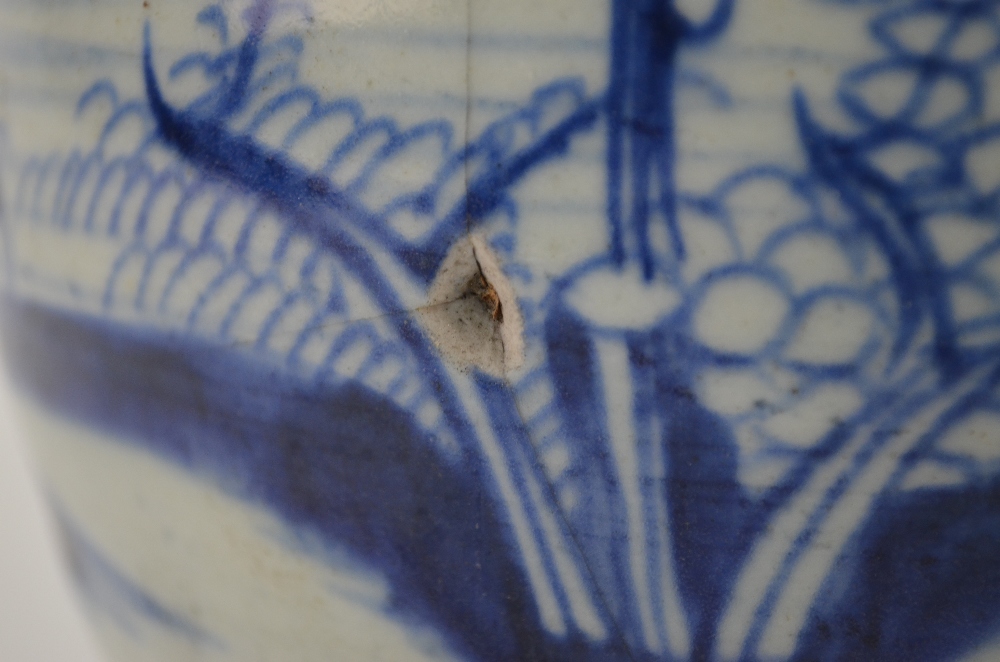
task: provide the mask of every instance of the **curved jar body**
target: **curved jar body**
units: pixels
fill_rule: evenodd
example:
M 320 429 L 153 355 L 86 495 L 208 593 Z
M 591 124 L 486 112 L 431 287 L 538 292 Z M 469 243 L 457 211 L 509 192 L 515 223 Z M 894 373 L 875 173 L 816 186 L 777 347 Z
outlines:
M 487 0 L 31 2 L 0 1 L 0 324 L 14 401 L 52 505 L 70 567 L 109 655 L 121 661 L 374 660 L 985 660 L 1000 657 L 1000 12 L 997 1 L 684 0 Z

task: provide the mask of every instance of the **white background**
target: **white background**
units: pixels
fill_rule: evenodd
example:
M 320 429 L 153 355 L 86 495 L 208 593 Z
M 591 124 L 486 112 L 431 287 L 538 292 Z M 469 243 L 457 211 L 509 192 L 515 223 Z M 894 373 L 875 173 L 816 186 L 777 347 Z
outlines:
M 37 485 L 31 472 L 29 455 L 16 438 L 16 424 L 11 417 L 5 381 L 0 380 L 0 662 L 104 662 L 82 615 L 80 602 L 73 592 L 56 551 L 53 531 Z

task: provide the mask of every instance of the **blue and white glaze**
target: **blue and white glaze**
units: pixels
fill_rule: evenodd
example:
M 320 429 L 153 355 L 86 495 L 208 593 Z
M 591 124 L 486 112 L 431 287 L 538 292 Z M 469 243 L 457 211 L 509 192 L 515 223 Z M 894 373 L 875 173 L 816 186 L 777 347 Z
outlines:
M 574 5 L 605 32 L 521 36 L 484 3 L 460 3 L 462 30 L 366 34 L 374 49 L 409 48 L 457 73 L 430 94 L 343 94 L 321 81 L 325 69 L 364 64 L 335 54 L 323 33 L 324 5 L 260 2 L 170 9 L 203 47 L 172 47 L 156 4 L 131 24 L 136 57 L 55 36 L 3 52 L 3 66 L 110 70 L 32 99 L 25 75 L 8 86 L 7 99 L 74 124 L 56 130 L 94 137 L 41 149 L 17 135 L 30 109 L 11 113 L 2 144 L 4 348 L 76 577 L 123 659 L 821 660 L 991 659 L 1000 634 L 1000 38 L 1000 4 L 994 0 L 797 0 L 793 2 L 612 0 Z M 456 368 L 438 353 L 416 314 L 449 249 L 473 232 L 498 254 L 524 320 L 525 363 L 501 377 Z M 540 54 L 537 69 L 488 74 L 518 51 Z M 574 61 L 583 73 L 532 81 L 551 64 Z M 10 1 L 8 15 L 32 14 Z

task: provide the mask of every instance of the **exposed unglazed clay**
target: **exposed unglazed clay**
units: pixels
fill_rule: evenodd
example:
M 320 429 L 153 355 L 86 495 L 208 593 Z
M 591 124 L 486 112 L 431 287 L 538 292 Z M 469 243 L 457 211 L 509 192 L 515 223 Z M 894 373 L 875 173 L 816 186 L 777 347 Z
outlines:
M 477 368 L 488 374 L 499 377 L 520 366 L 524 356 L 523 323 L 512 286 L 502 271 L 495 255 L 480 236 L 472 235 L 460 240 L 450 249 L 430 288 L 427 305 L 419 309 L 418 315 L 429 336 L 447 361 L 462 369 Z

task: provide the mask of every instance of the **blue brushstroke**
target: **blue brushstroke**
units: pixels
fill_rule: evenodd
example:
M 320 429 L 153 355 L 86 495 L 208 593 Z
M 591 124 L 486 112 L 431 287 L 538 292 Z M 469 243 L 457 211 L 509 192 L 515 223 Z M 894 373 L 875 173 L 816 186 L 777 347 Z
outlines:
M 155 330 L 124 329 L 106 321 L 10 300 L 3 305 L 4 347 L 18 384 L 36 399 L 74 419 L 140 445 L 182 465 L 212 474 L 245 497 L 273 508 L 289 523 L 315 532 L 335 550 L 348 549 L 361 564 L 383 573 L 392 586 L 391 609 L 397 615 L 435 626 L 459 655 L 476 660 L 603 660 L 630 659 L 618 644 L 588 645 L 576 635 L 557 640 L 542 628 L 523 569 L 512 557 L 511 535 L 495 511 L 496 498 L 481 457 L 465 456 L 456 463 L 436 451 L 411 415 L 358 385 L 322 386 L 303 384 L 295 374 L 250 360 L 241 352 Z M 501 402 L 506 388 L 483 384 Z
M 999 626 L 996 592 L 1000 577 L 995 559 L 1000 547 L 1000 485 L 995 477 L 984 485 L 887 496 L 878 506 L 846 556 L 845 567 L 828 581 L 801 636 L 795 662 L 865 659 L 914 662 L 960 659 L 975 652 L 980 644 L 994 640 Z
M 677 191 L 675 96 L 695 87 L 720 109 L 736 106 L 726 87 L 698 72 L 677 70 L 678 54 L 722 40 L 738 3 L 719 0 L 701 25 L 687 20 L 672 0 L 611 0 L 609 88 L 593 95 L 576 79 L 545 84 L 465 145 L 443 119 L 402 128 L 390 117 L 370 117 L 355 97 L 329 99 L 297 79 L 302 39 L 267 33 L 273 4 L 257 1 L 244 16 L 249 33 L 236 44 L 221 8 L 208 6 L 197 19 L 216 33 L 220 48 L 181 56 L 169 69 L 169 79 L 199 72 L 209 86 L 185 108 L 171 105 L 156 73 L 150 25 L 145 27 L 142 69 L 145 99 L 122 99 L 108 81 L 98 81 L 78 102 L 79 115 L 101 100 L 114 107 L 95 151 L 36 156 L 23 166 L 13 199 L 14 219 L 127 241 L 107 283 L 102 306 L 110 319 L 120 306 L 163 313 L 173 291 L 199 260 L 216 260 L 221 270 L 203 287 L 177 334 L 6 300 L 6 350 L 19 384 L 46 405 L 214 477 L 241 496 L 262 503 L 389 578 L 396 614 L 434 626 L 465 659 L 671 660 L 670 653 L 647 651 L 640 594 L 648 587 L 658 640 L 668 642 L 668 603 L 659 586 L 635 587 L 626 498 L 613 451 L 595 339 L 621 343 L 628 351 L 641 488 L 646 576 L 658 578 L 660 556 L 670 551 L 693 661 L 714 659 L 721 617 L 748 555 L 780 513 L 869 425 L 879 422 L 809 516 L 756 603 L 740 658 L 752 661 L 798 563 L 881 449 L 928 403 L 950 396 L 976 369 L 992 368 L 904 455 L 811 606 L 795 659 L 953 660 L 996 635 L 1000 579 L 987 565 L 996 550 L 996 466 L 939 448 L 940 438 L 976 412 L 999 412 L 1000 308 L 963 320 L 956 315 L 956 285 L 1000 301 L 1000 287 L 985 270 L 1000 254 L 1000 237 L 953 265 L 944 265 L 926 220 L 949 213 L 989 227 L 1000 227 L 1000 190 L 978 190 L 966 156 L 1000 137 L 1000 123 L 985 118 L 989 70 L 1000 62 L 1000 44 L 975 57 L 957 57 L 952 50 L 969 24 L 985 25 L 1000 37 L 997 0 L 827 1 L 870 11 L 869 34 L 879 54 L 842 74 L 834 101 L 855 129 L 825 128 L 802 90 L 788 100 L 806 165 L 799 169 L 760 163 L 733 173 L 703 195 Z M 559 551 L 576 567 L 607 637 L 588 637 L 568 616 L 565 635 L 545 629 L 476 431 L 439 357 L 412 319 L 372 247 L 377 247 L 419 285 L 429 284 L 453 242 L 490 218 L 505 224 L 494 245 L 505 257 L 515 255 L 519 212 L 514 189 L 540 166 L 571 155 L 574 139 L 600 128 L 606 130 L 608 250 L 552 277 L 544 301 L 524 301 L 529 333 L 546 356 L 536 378 L 552 385 L 553 399 L 544 414 L 559 422 L 556 441 L 568 441 L 568 467 L 556 477 L 538 459 L 552 439 L 538 439 L 517 409 L 516 385 L 478 375 L 471 382 L 502 450 L 559 613 L 572 613 L 574 594 L 560 580 Z M 745 353 L 717 351 L 698 337 L 693 319 L 711 288 L 737 277 L 765 284 L 786 301 L 789 313 L 763 348 Z M 645 330 L 601 329 L 575 312 L 568 295 L 588 275 L 634 268 L 644 280 L 667 279 L 683 301 L 670 315 Z M 836 384 L 852 387 L 865 403 L 804 449 L 762 433 L 759 455 L 746 459 L 737 434 Z M 858 306 L 874 320 L 857 353 L 835 363 L 792 360 L 789 349 L 812 309 L 830 302 Z M 763 378 L 774 368 L 794 377 L 796 386 L 744 414 L 720 415 L 698 400 L 699 379 L 708 369 L 734 369 Z M 753 252 L 741 243 L 732 198 L 759 185 L 778 187 L 803 206 L 802 217 L 773 232 Z M 851 279 L 798 290 L 776 257 L 796 240 L 819 238 L 842 252 Z M 364 289 L 392 339 L 364 320 L 344 326 L 311 378 L 301 375 L 303 349 L 333 312 L 350 318 L 345 289 L 350 278 Z M 734 259 L 687 282 L 681 268 L 688 256 L 678 210 L 694 211 L 728 240 Z M 396 398 L 414 378 L 444 412 L 443 427 L 458 440 L 460 452 L 448 455 Z M 420 143 L 434 146 L 427 182 L 379 200 L 382 170 Z M 289 156 L 298 140 L 334 118 L 351 126 L 318 170 L 307 169 Z M 283 293 L 244 350 L 223 346 L 249 301 L 270 286 Z M 969 478 L 955 487 L 904 491 L 907 473 L 933 459 Z M 263 274 L 250 269 L 248 254 L 254 228 L 267 216 L 277 217 L 282 233 Z M 303 301 L 314 307 L 313 318 L 282 356 L 268 347 L 287 312 Z M 249 282 L 225 312 L 216 337 L 195 331 L 214 297 L 240 275 Z M 879 165 L 879 151 L 905 145 L 925 149 L 929 164 L 895 176 Z M 787 459 L 787 467 L 769 487 L 752 491 L 739 480 L 742 462 Z M 269 121 L 299 103 L 308 110 L 273 148 L 254 137 Z M 277 271 L 295 237 L 314 246 L 287 292 Z M 898 31 L 928 17 L 944 27 L 925 53 L 909 47 Z M 250 201 L 234 247 L 217 240 L 215 226 L 238 201 Z M 869 91 L 903 76 L 913 87 L 897 108 L 883 109 Z M 371 347 L 349 384 L 333 383 L 335 361 L 367 342 Z M 134 154 L 107 155 L 115 135 L 136 120 L 146 132 Z M 336 260 L 334 284 L 321 302 L 307 284 L 322 257 Z M 206 194 L 212 203 L 197 240 L 181 234 L 186 214 Z M 152 228 L 151 209 L 174 188 L 181 194 L 165 232 Z M 935 117 L 934 94 L 947 85 L 959 88 L 965 102 Z M 365 381 L 391 360 L 405 367 L 393 383 L 376 390 Z M 136 260 L 142 265 L 138 292 L 122 303 L 119 286 Z M 369 145 L 376 147 L 349 181 L 337 180 L 337 170 Z M 179 162 L 159 171 L 150 167 L 147 152 L 167 147 Z M 659 216 L 666 225 L 667 254 L 657 254 L 650 237 Z M 179 252 L 165 289 L 154 292 L 154 272 Z M 547 511 L 570 547 L 557 549 L 543 530 Z M 427 223 L 408 235 L 392 224 L 407 213 Z M 655 534 L 659 508 L 670 516 L 666 551 Z M 889 266 L 886 277 L 868 277 L 872 253 Z M 98 198 L 114 195 L 109 219 L 98 218 Z M 469 170 L 457 200 L 445 191 Z M 539 278 L 528 269 L 511 264 L 511 277 Z M 83 185 L 93 176 L 99 183 L 88 205 Z M 574 507 L 558 505 L 567 489 L 577 490 Z M 129 195 L 143 196 L 135 217 L 129 217 Z M 824 201 L 842 206 L 836 219 Z
M 733 0 L 719 0 L 703 25 L 693 24 L 676 9 L 672 0 L 615 0 L 612 4 L 611 53 L 611 73 L 608 92 L 608 146 L 607 150 L 608 216 L 611 232 L 611 252 L 618 266 L 624 265 L 628 251 L 635 252 L 647 281 L 654 276 L 654 258 L 650 247 L 649 228 L 652 201 L 656 200 L 665 219 L 675 258 L 681 261 L 686 255 L 676 215 L 674 124 L 674 83 L 677 51 L 686 44 L 700 45 L 718 36 L 729 22 L 735 4 Z M 629 174 L 630 191 L 624 195 L 626 167 Z M 631 199 L 631 208 L 627 213 L 623 208 L 623 199 Z
M 386 231 L 384 218 L 361 205 L 348 191 L 342 190 L 322 175 L 310 173 L 286 160 L 281 153 L 263 149 L 248 136 L 231 134 L 223 122 L 243 103 L 259 52 L 259 32 L 267 21 L 262 17 L 258 31 L 252 31 L 239 50 L 233 83 L 223 93 L 215 111 L 204 117 L 188 111 L 176 111 L 164 100 L 153 68 L 149 24 L 145 26 L 143 66 L 147 98 L 161 138 L 208 175 L 219 177 L 261 196 L 282 210 L 296 209 L 296 228 L 329 249 L 347 240 L 330 225 L 330 215 L 371 236 L 395 254 L 414 273 L 429 282 L 453 240 L 482 221 L 504 204 L 509 190 L 536 166 L 566 153 L 571 137 L 591 127 L 597 119 L 600 100 L 580 101 L 578 109 L 520 151 L 506 153 L 504 124 L 488 128 L 481 143 L 469 145 L 456 155 L 452 170 L 463 162 L 484 154 L 492 166 L 470 180 L 463 200 L 438 223 L 435 230 L 422 245 L 410 245 Z M 579 85 L 572 82 L 555 84 L 536 93 L 535 103 L 512 116 L 507 123 L 533 120 L 538 108 L 555 96 L 567 93 L 580 97 Z M 421 126 L 387 144 L 383 158 L 390 158 L 403 144 L 421 138 L 426 131 L 444 130 L 449 138 L 449 129 Z M 291 99 L 280 97 L 260 112 L 272 114 Z M 334 108 L 323 108 L 314 118 L 326 117 Z M 352 136 L 354 141 L 364 140 L 364 130 Z M 346 141 L 341 149 L 349 150 L 352 145 Z M 263 122 L 266 116 L 259 116 L 256 122 Z M 420 197 L 413 201 L 420 207 Z
M 74 580 L 90 604 L 104 611 L 134 636 L 141 639 L 141 633 L 134 627 L 138 617 L 152 623 L 192 642 L 202 648 L 225 649 L 225 645 L 215 636 L 150 596 L 141 586 L 124 575 L 87 537 L 58 503 L 54 503 L 53 507 L 62 550 Z
M 872 36 L 888 53 L 887 57 L 846 73 L 839 96 L 844 110 L 864 128 L 856 135 L 847 137 L 822 128 L 813 118 L 803 93 L 796 93 L 794 105 L 800 136 L 818 180 L 833 188 L 860 221 L 859 228 L 875 238 L 892 267 L 894 284 L 902 313 L 902 323 L 895 350 L 897 358 L 914 343 L 922 321 L 929 318 L 934 328 L 934 355 L 945 380 L 954 380 L 972 365 L 962 356 L 948 292 L 949 281 L 921 222 L 926 218 L 945 211 L 966 213 L 973 217 L 996 220 L 1000 214 L 1000 195 L 977 195 L 962 162 L 966 152 L 994 136 L 998 126 L 981 126 L 986 85 L 984 66 L 997 58 L 999 45 L 976 60 L 965 62 L 951 56 L 951 50 L 963 26 L 981 19 L 997 29 L 994 0 L 952 4 L 922 1 L 878 15 L 872 22 Z M 913 74 L 916 80 L 902 108 L 887 116 L 872 109 L 857 91 L 864 82 L 897 73 Z M 934 154 L 936 163 L 928 168 L 912 172 L 902 181 L 896 181 L 869 160 L 879 149 L 903 144 L 919 145 Z M 968 91 L 966 104 L 931 127 L 922 121 L 936 87 L 949 79 L 958 81 Z M 912 53 L 897 38 L 894 29 L 910 20 L 937 18 L 945 25 L 928 53 Z

